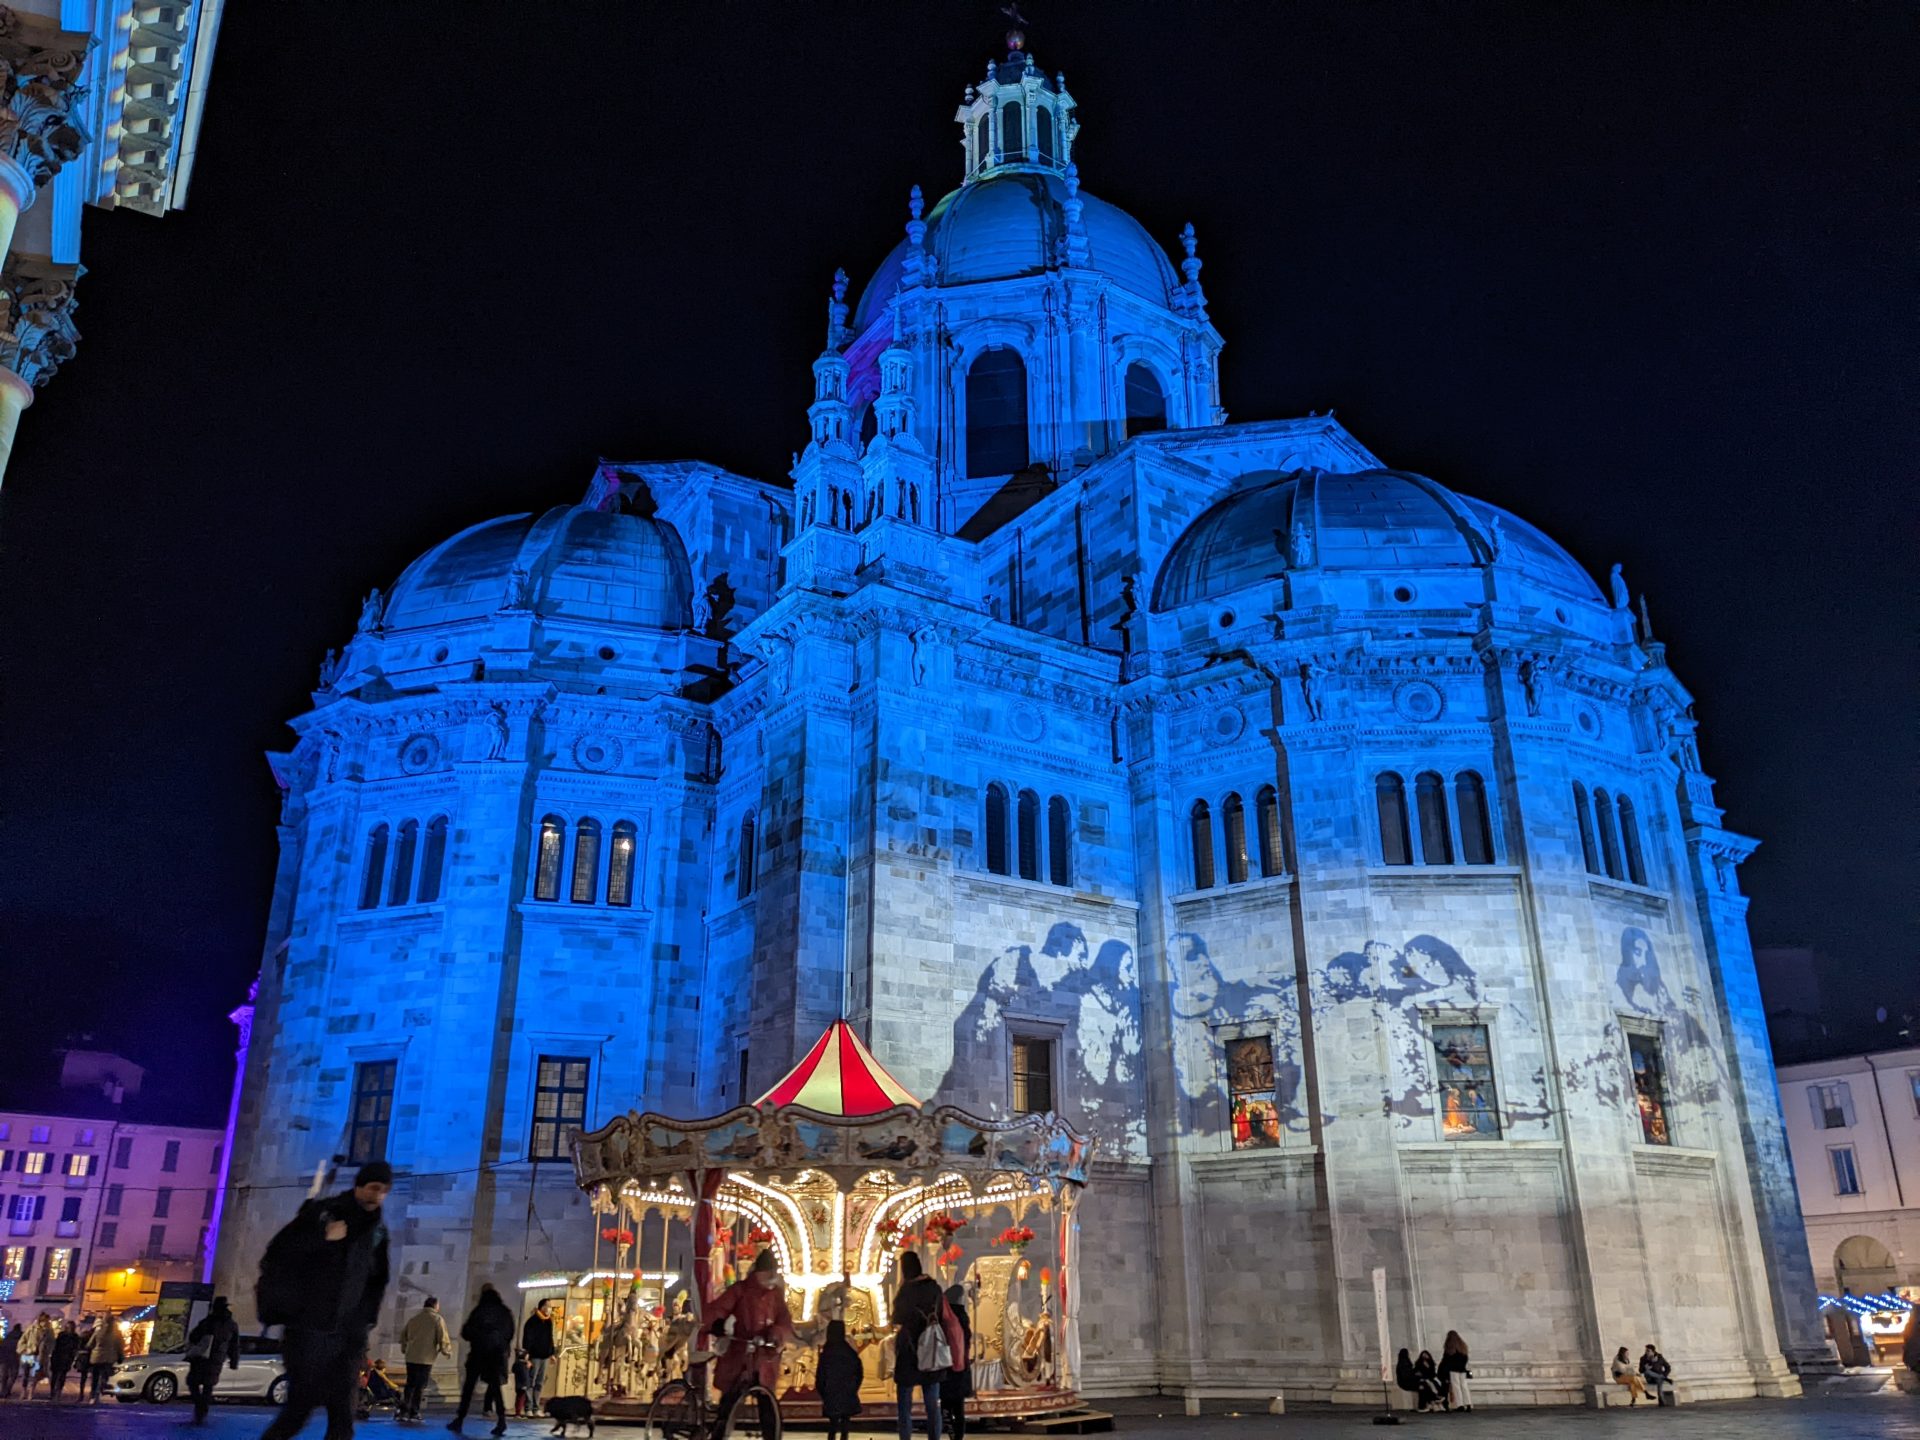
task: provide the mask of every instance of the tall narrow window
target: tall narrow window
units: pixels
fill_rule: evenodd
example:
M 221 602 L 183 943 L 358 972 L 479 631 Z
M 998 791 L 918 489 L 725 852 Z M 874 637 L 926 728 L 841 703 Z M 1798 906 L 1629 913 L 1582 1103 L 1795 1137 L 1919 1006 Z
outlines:
M 1256 823 L 1261 876 L 1270 878 L 1282 874 L 1284 866 L 1277 798 L 1277 792 L 1273 786 L 1263 786 L 1256 795 Z
M 607 901 L 611 906 L 631 906 L 637 837 L 636 825 L 629 821 L 620 821 L 614 825 L 611 837 L 607 895 Z
M 1617 798 L 1617 808 L 1620 835 L 1624 852 L 1625 876 L 1632 884 L 1645 886 L 1646 876 L 1634 806 L 1629 798 L 1623 795 Z
M 1573 797 L 1584 865 L 1588 873 L 1597 875 L 1603 873 L 1600 862 L 1593 829 L 1588 792 L 1582 782 L 1574 781 L 1573 786 Z
M 374 827 L 369 836 L 364 863 L 359 909 L 374 909 L 379 903 L 386 872 L 386 860 L 389 847 L 389 827 L 384 823 Z
M 1044 160 L 1051 160 L 1053 156 L 1053 125 L 1051 112 L 1043 106 L 1036 111 L 1035 126 L 1039 156 Z
M 1280 1137 L 1276 1098 L 1275 1074 L 1270 1036 L 1257 1036 L 1230 1040 L 1225 1045 L 1233 1146 L 1235 1150 L 1277 1146 Z
M 737 869 L 737 899 L 744 900 L 752 895 L 756 876 L 756 824 L 753 814 L 747 814 L 741 821 L 738 840 Z
M 1439 774 L 1429 771 L 1416 776 L 1416 802 L 1423 863 L 1430 865 L 1447 865 L 1453 863 L 1453 853 L 1444 782 Z
M 433 817 L 427 825 L 420 866 L 417 900 L 422 904 L 436 902 L 441 898 L 446 857 L 449 818 L 442 815 Z
M 1489 865 L 1494 863 L 1490 819 L 1484 782 L 1478 772 L 1464 771 L 1455 777 L 1454 788 L 1460 838 L 1460 857 L 1463 863 L 1471 865 Z
M 591 904 L 596 900 L 601 830 L 598 820 L 583 817 L 576 825 L 574 859 L 569 899 L 574 903 Z
M 1026 367 L 1018 351 L 1005 347 L 985 350 L 972 363 L 966 379 L 966 473 L 970 478 L 1008 475 L 1025 469 L 1029 462 Z
M 1404 783 L 1400 775 L 1394 772 L 1382 772 L 1376 776 L 1376 801 L 1383 862 L 1388 865 L 1412 865 L 1412 858 Z
M 1835 1146 L 1829 1149 L 1835 1185 L 1835 1193 L 1839 1195 L 1857 1195 L 1862 1193 L 1853 1146 Z
M 537 1061 L 534 1118 L 530 1142 L 530 1158 L 536 1160 L 562 1160 L 571 1158 L 571 1141 L 583 1129 L 590 1063 L 585 1057 L 560 1057 L 541 1055 Z
M 985 803 L 986 859 L 989 872 L 1002 875 L 1010 874 L 1008 835 L 1008 794 L 1003 786 L 995 782 L 988 784 Z
M 1593 794 L 1604 873 L 1609 878 L 1617 880 L 1623 878 L 1615 816 L 1611 800 L 1606 791 L 1596 788 Z
M 1215 881 L 1215 870 L 1211 812 L 1206 800 L 1195 801 L 1190 813 L 1189 823 L 1193 860 L 1193 885 L 1196 890 L 1213 888 Z
M 419 827 L 417 821 L 409 819 L 399 825 L 397 843 L 394 847 L 388 892 L 388 905 L 405 905 L 411 900 L 414 867 L 418 849 Z
M 1475 1024 L 1441 1024 L 1433 1027 L 1432 1038 L 1436 1058 L 1443 1135 L 1448 1139 L 1498 1139 L 1501 1132 L 1487 1026 Z
M 982 167 L 987 166 L 992 160 L 990 125 L 989 117 L 983 113 L 976 124 L 976 142 L 977 164 Z
M 169 1218 L 172 1193 L 172 1188 L 163 1186 L 156 1189 L 155 1196 L 153 1214 L 155 1218 Z
M 358 1063 L 355 1068 L 348 1132 L 347 1161 L 356 1165 L 386 1158 L 397 1064 L 393 1059 Z
M 106 1193 L 105 1214 L 116 1216 L 120 1215 L 124 1198 L 124 1186 L 119 1184 L 108 1185 Z
M 1855 1123 L 1849 1083 L 1843 1080 L 1808 1087 L 1815 1127 L 1822 1129 L 1849 1128 Z
M 1248 860 L 1243 803 L 1237 793 L 1230 793 L 1223 799 L 1221 817 L 1227 880 L 1230 885 L 1244 882 L 1248 876 Z
M 1030 790 L 1023 790 L 1018 794 L 1017 807 L 1018 831 L 1017 842 L 1018 872 L 1021 879 L 1039 880 L 1040 829 L 1040 806 L 1037 794 Z
M 1022 106 L 1017 102 L 1011 102 L 1003 108 L 1003 142 L 1006 155 L 1011 159 L 1024 158 L 1025 145 Z
M 1136 361 L 1129 365 L 1124 379 L 1126 416 L 1125 433 L 1128 438 L 1138 435 L 1163 431 L 1167 428 L 1167 414 L 1166 399 L 1157 377 L 1148 365 Z
M 1654 1036 L 1629 1033 L 1628 1044 L 1635 1098 L 1645 1144 L 1668 1145 L 1672 1143 L 1667 1114 L 1666 1079 L 1660 1041 Z
M 1017 1115 L 1050 1113 L 1056 1108 L 1053 1084 L 1053 1042 L 1051 1038 L 1015 1036 L 1012 1041 L 1011 1068 L 1012 1110 Z
M 1051 884 L 1064 887 L 1071 883 L 1070 853 L 1071 849 L 1070 809 L 1065 797 L 1057 795 L 1050 797 L 1048 804 L 1048 877 Z
M 162 1172 L 169 1173 L 177 1172 L 181 1148 L 181 1142 L 173 1139 L 165 1142 L 161 1167 Z
M 558 899 L 565 838 L 564 824 L 556 815 L 546 815 L 540 824 L 535 874 L 535 899 L 551 901 Z

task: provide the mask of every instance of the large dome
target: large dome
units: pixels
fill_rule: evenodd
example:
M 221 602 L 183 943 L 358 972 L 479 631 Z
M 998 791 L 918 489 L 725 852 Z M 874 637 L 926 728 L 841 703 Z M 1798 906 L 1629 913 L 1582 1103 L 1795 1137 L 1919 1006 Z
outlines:
M 1153 609 L 1163 612 L 1197 600 L 1220 598 L 1287 571 L 1296 525 L 1303 526 L 1317 566 L 1323 570 L 1391 573 L 1482 565 L 1497 543 L 1500 562 L 1555 590 L 1585 600 L 1601 600 L 1599 588 L 1577 561 L 1538 529 L 1493 505 L 1459 496 L 1428 478 L 1401 471 L 1373 470 L 1354 473 L 1313 472 L 1274 476 L 1235 492 L 1199 515 L 1169 551 L 1154 589 Z M 1310 503 L 1301 505 L 1304 481 Z
M 638 514 L 577 505 L 557 507 L 538 517 L 523 513 L 481 523 L 450 538 L 412 563 L 396 583 L 382 617 L 388 631 L 441 625 L 491 616 L 516 604 L 548 617 L 668 630 L 691 626 L 691 573 L 682 541 L 668 524 Z
M 1018 170 L 998 173 L 949 193 L 927 214 L 927 251 L 932 260 L 936 284 L 957 284 L 1034 275 L 1060 262 L 1065 223 L 1061 206 L 1067 194 L 1064 178 L 1050 171 Z M 1089 241 L 1090 268 L 1111 278 L 1117 285 L 1157 304 L 1170 305 L 1180 280 L 1167 254 L 1138 221 L 1123 211 L 1080 190 L 1082 217 Z M 904 240 L 888 255 L 862 293 L 853 317 L 856 331 L 864 330 L 884 309 L 900 284 L 906 253 Z

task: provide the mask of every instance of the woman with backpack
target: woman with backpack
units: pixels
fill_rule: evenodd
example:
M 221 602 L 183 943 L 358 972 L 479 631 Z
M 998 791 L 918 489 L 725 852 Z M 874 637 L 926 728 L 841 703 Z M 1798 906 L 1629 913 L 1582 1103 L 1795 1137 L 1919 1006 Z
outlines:
M 518 1329 L 512 1313 L 491 1283 L 481 1287 L 479 1299 L 463 1326 L 461 1336 L 469 1345 L 458 1411 L 447 1428 L 459 1434 L 477 1386 L 485 1385 L 482 1414 L 492 1413 L 497 1420 L 491 1434 L 504 1436 L 508 1424 L 503 1390 Z
M 964 1362 L 964 1343 L 957 1323 L 937 1281 L 926 1275 L 919 1254 L 909 1250 L 899 1255 L 900 1286 L 895 1295 L 889 1317 L 895 1329 L 895 1377 L 898 1405 L 898 1431 L 900 1440 L 913 1440 L 913 1389 L 920 1388 L 926 1410 L 929 1440 L 942 1440 L 941 1383 Z

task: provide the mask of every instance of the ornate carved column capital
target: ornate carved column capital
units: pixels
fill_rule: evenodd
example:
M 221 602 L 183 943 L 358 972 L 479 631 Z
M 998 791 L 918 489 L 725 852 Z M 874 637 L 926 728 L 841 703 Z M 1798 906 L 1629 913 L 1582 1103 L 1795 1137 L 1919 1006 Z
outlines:
M 85 270 L 78 266 L 62 266 L 27 258 L 9 259 L 0 275 L 0 305 L 5 306 L 0 325 L 0 363 L 31 386 L 42 386 L 62 364 L 76 353 L 79 334 L 73 319 L 76 283 Z
M 73 113 L 82 94 L 77 85 L 86 57 L 87 41 L 0 5 L 0 151 L 27 170 L 36 187 L 45 185 L 61 167 L 80 154 L 88 138 Z

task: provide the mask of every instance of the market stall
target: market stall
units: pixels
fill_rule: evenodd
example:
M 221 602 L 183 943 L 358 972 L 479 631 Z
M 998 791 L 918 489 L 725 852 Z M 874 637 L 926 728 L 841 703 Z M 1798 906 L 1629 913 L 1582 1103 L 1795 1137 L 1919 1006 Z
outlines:
M 779 1391 L 783 1412 L 796 1419 L 818 1414 L 812 1367 L 828 1320 L 842 1319 L 865 1362 L 868 1392 L 875 1403 L 891 1398 L 892 1343 L 887 1320 L 896 1257 L 905 1249 L 920 1252 L 928 1273 L 966 1288 L 974 1329 L 974 1413 L 1011 1417 L 1054 1413 L 1078 1406 L 1076 1205 L 1094 1146 L 1051 1114 L 989 1122 L 951 1107 L 926 1108 L 882 1068 L 845 1022 L 835 1022 L 795 1068 L 755 1104 L 699 1121 L 633 1113 L 575 1141 L 576 1180 L 594 1197 L 598 1244 L 607 1255 L 606 1323 L 588 1349 L 584 1392 L 604 1415 L 643 1414 L 655 1387 L 684 1373 L 700 1308 L 744 1271 L 761 1248 L 771 1248 L 780 1264 L 800 1339 L 783 1354 Z M 648 1273 L 665 1274 L 669 1250 L 688 1256 L 689 1286 L 648 1285 Z M 640 1254 L 655 1235 L 659 1254 Z

